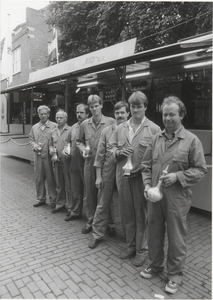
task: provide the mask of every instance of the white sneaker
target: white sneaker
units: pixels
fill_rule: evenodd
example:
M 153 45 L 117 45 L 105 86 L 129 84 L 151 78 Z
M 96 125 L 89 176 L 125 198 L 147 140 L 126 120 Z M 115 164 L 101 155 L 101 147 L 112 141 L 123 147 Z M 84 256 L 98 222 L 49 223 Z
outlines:
M 169 293 L 174 294 L 178 291 L 179 287 L 179 283 L 177 283 L 171 280 L 169 280 L 166 285 L 165 287 L 165 291 Z

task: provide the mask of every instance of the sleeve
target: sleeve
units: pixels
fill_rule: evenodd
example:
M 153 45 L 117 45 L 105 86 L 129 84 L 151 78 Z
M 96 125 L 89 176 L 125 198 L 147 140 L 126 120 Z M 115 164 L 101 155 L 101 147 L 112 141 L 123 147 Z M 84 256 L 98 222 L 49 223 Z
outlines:
M 108 144 L 107 145 L 107 152 L 108 150 L 113 157 L 115 161 L 117 161 L 116 156 L 116 152 L 118 149 L 118 142 L 117 144 L 118 139 L 118 135 L 117 128 L 116 128 L 109 140 Z
M 31 147 L 34 151 L 35 146 L 37 146 L 37 143 L 35 142 L 34 127 L 32 127 L 29 134 L 30 144 Z
M 205 160 L 203 148 L 202 144 L 198 138 L 194 138 L 190 147 L 189 152 L 189 163 L 190 165 L 188 169 L 181 171 L 176 172 L 178 179 L 183 188 L 194 185 L 195 184 L 202 180 L 205 176 L 207 172 L 207 168 Z
M 146 184 L 152 185 L 152 172 L 153 150 L 153 146 L 154 142 L 152 137 L 151 140 L 147 147 L 147 148 L 144 155 L 141 163 L 142 171 L 142 177 L 144 186 L 148 185 Z
M 79 133 L 76 136 L 76 145 L 78 149 L 79 149 L 81 154 L 83 154 L 83 152 L 86 146 L 85 144 L 85 140 L 84 125 L 85 127 L 84 121 L 81 125 L 80 123 Z
M 53 141 L 52 134 L 51 134 L 48 140 L 48 145 L 49 151 L 53 151 L 54 149 Z
M 106 134 L 104 129 L 101 134 L 100 139 L 99 141 L 96 155 L 95 160 L 94 166 L 99 168 L 103 168 L 103 167 L 105 160 L 107 148 Z

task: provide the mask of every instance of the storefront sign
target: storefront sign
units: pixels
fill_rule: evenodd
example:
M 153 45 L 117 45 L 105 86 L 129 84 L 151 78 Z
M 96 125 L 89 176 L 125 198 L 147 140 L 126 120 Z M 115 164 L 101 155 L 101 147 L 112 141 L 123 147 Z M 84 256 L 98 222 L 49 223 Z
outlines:
M 74 58 L 64 62 L 51 66 L 38 71 L 30 73 L 29 79 L 28 83 L 31 83 L 59 76 L 66 75 L 67 73 L 71 73 L 80 70 L 110 62 L 130 56 L 134 54 L 136 42 L 136 38 L 129 40 L 97 51 L 78 57 Z

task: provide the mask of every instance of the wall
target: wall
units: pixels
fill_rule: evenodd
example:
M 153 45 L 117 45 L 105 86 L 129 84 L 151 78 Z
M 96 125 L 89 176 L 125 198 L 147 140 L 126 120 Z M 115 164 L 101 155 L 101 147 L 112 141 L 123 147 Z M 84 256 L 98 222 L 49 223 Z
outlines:
M 49 12 L 48 7 L 38 10 L 33 9 L 28 7 L 26 10 L 26 23 L 20 24 L 22 29 L 17 35 L 13 35 L 13 50 L 19 46 L 21 46 L 21 72 L 14 75 L 13 77 L 13 81 L 11 86 L 19 85 L 19 84 L 27 82 L 29 77 L 29 73 L 33 72 L 40 69 L 47 67 L 48 49 L 48 42 L 51 42 L 52 38 L 52 31 L 48 27 L 45 21 Z

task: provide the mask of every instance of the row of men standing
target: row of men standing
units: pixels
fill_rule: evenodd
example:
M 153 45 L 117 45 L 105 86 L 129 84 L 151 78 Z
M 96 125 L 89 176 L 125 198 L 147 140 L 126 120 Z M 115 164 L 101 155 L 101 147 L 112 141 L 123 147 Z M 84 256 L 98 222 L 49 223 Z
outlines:
M 85 198 L 87 221 L 82 230 L 83 235 L 92 232 L 92 238 L 89 243 L 90 248 L 96 248 L 107 231 L 112 237 L 116 234 L 114 226 L 113 211 L 110 211 L 115 182 L 117 186 L 122 227 L 126 239 L 127 249 L 119 255 L 121 259 L 134 258 L 131 263 L 136 266 L 142 266 L 148 250 L 147 237 L 148 214 L 147 209 L 147 192 L 151 184 L 145 185 L 145 194 L 141 174 L 143 169 L 141 164 L 145 153 L 153 137 L 161 134 L 160 128 L 145 116 L 148 103 L 147 97 L 143 93 L 138 91 L 131 95 L 128 102 L 117 102 L 114 108 L 115 119 L 104 116 L 102 112 L 103 103 L 98 95 L 90 95 L 88 99 L 88 107 L 84 104 L 78 105 L 76 111 L 78 122 L 70 128 L 67 124 L 67 115 L 63 110 L 56 113 L 57 124 L 49 121 L 49 108 L 44 106 L 38 108 L 40 122 L 33 126 L 29 136 L 32 147 L 35 152 L 35 162 L 37 201 L 33 206 L 37 207 L 44 204 L 46 200 L 45 179 L 47 180 L 50 200 L 53 214 L 65 206 L 68 212 L 66 221 L 81 217 L 82 212 L 83 198 Z M 181 121 L 183 117 L 180 113 L 179 99 L 175 100 L 171 98 L 167 104 L 173 110 L 167 118 L 171 119 L 166 128 L 170 133 L 169 126 L 173 125 L 172 131 L 173 135 L 178 129 L 182 128 Z M 130 177 L 123 176 L 123 168 L 130 154 L 133 168 Z M 196 140 L 201 152 L 199 181 L 206 173 L 204 157 L 202 153 L 202 145 Z M 170 173 L 165 179 L 165 184 L 172 185 L 176 182 L 181 183 L 181 179 L 174 173 Z M 148 278 L 158 272 L 151 269 L 152 274 L 148 273 L 150 268 L 141 273 L 141 277 Z M 168 142 L 165 138 L 166 147 L 170 147 L 171 140 L 177 144 L 181 141 L 172 137 Z M 173 293 L 177 291 L 167 284 L 167 291 Z M 174 269 L 177 274 L 181 273 L 183 265 Z M 65 151 L 64 148 L 71 143 L 71 153 Z M 185 260 L 186 253 L 185 249 L 181 255 L 181 261 Z M 176 231 L 185 239 L 186 229 L 184 233 Z M 88 119 L 88 108 L 93 116 Z M 171 276 L 175 280 L 179 283 L 179 277 Z M 127 121 L 130 106 L 131 118 Z M 193 170 L 197 170 L 197 166 L 192 166 Z M 198 174 L 190 174 L 195 178 Z M 168 221 L 166 215 L 163 222 Z M 171 248 L 171 253 L 175 251 Z M 58 156 L 55 158 L 56 151 Z
M 127 244 L 127 250 L 120 254 L 120 258 L 125 259 L 136 255 L 133 263 L 136 267 L 142 265 L 147 249 L 147 201 L 142 197 L 143 191 L 140 172 L 136 172 L 130 179 L 123 176 L 123 167 L 129 154 L 132 154 L 132 163 L 135 170 L 139 167 L 146 147 L 152 135 L 160 131 L 159 127 L 144 116 L 148 103 L 146 96 L 140 92 L 136 92 L 129 99 L 129 103 L 121 102 L 116 103 L 114 110 L 115 119 L 102 115 L 103 102 L 98 95 L 90 95 L 88 99 L 88 106 L 81 104 L 77 106 L 76 111 L 78 122 L 71 127 L 67 126 L 67 113 L 59 110 L 56 114 L 57 124 L 48 120 L 50 111 L 48 107 L 41 106 L 37 109 L 41 121 L 33 126 L 29 136 L 35 155 L 35 162 L 37 197 L 37 202 L 33 205 L 37 207 L 46 203 L 45 179 L 47 179 L 50 200 L 53 214 L 65 206 L 68 212 L 66 221 L 81 217 L 84 195 L 86 207 L 87 221 L 82 231 L 83 235 L 93 231 L 93 238 L 89 244 L 90 249 L 96 247 L 106 233 L 112 236 L 116 235 L 113 205 L 112 201 L 114 188 L 116 183 L 119 196 L 122 201 L 120 208 L 122 226 Z M 131 126 L 132 130 L 129 139 L 128 128 L 129 104 L 131 111 Z M 69 142 L 71 146 L 71 155 L 64 153 L 64 148 Z M 109 140 L 114 146 L 111 151 L 107 151 Z M 57 152 L 58 160 L 52 162 L 55 152 Z M 117 131 L 117 126 L 122 123 L 126 124 Z M 39 143 L 42 144 L 41 155 L 38 151 Z M 93 117 L 88 119 L 89 109 Z M 89 146 L 89 153 L 84 154 Z

